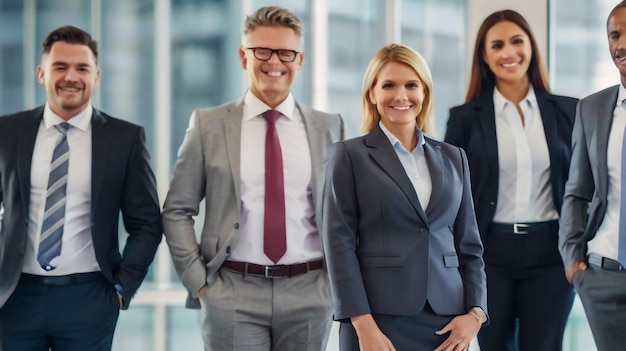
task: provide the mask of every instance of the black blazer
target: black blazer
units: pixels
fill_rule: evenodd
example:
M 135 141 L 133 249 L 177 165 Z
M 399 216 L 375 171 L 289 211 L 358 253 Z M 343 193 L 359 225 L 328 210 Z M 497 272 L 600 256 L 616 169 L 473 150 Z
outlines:
M 124 290 L 124 310 L 146 275 L 161 239 L 162 231 L 160 208 L 157 196 L 155 178 L 150 165 L 150 158 L 146 148 L 144 131 L 142 127 L 114 118 L 94 109 L 92 117 L 92 173 L 91 196 L 91 231 L 96 257 L 102 272 L 112 285 L 120 283 Z M 31 160 L 36 137 L 43 115 L 43 106 L 35 109 L 1 117 L 0 122 L 0 203 L 5 210 L 0 229 L 0 307 L 6 302 L 15 288 L 21 274 L 27 240 L 27 228 L 30 194 Z M 118 232 L 120 211 L 129 236 L 121 256 L 118 241 Z
M 471 308 L 477 306 L 487 311 L 486 279 L 482 257 L 483 249 L 474 216 L 466 157 L 460 148 L 426 137 L 424 149 L 432 181 L 432 194 L 427 209 L 422 209 L 415 190 L 388 138 L 379 127 L 367 135 L 335 144 L 328 163 L 324 194 L 322 234 L 334 301 L 334 319 L 346 320 L 353 316 L 362 314 L 417 315 L 428 300 L 435 312 L 441 315 L 457 315 L 466 313 Z
M 467 154 L 470 170 L 473 196 L 478 226 L 484 243 L 494 216 L 497 203 L 499 176 L 498 147 L 496 138 L 495 113 L 493 98 L 493 88 L 484 93 L 477 99 L 451 109 L 445 137 L 445 141 L 463 148 Z M 551 179 L 554 205 L 559 214 L 562 206 L 565 186 L 568 176 L 571 153 L 571 137 L 574 121 L 577 99 L 535 91 L 535 93 L 542 119 L 550 157 Z

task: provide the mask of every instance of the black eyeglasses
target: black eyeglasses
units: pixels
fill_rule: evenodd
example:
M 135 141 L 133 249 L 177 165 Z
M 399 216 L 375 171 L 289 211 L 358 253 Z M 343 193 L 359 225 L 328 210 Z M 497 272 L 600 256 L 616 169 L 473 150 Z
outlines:
M 294 62 L 299 52 L 294 50 L 280 49 L 274 49 L 258 47 L 250 47 L 246 49 L 252 50 L 254 55 L 256 59 L 263 61 L 269 61 L 272 55 L 275 53 L 281 62 Z

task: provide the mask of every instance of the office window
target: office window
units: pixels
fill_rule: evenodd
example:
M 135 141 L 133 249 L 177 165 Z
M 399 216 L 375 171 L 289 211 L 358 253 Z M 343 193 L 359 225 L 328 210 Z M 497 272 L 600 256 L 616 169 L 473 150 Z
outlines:
M 431 0 L 403 0 L 401 9 L 402 17 L 402 43 L 410 46 L 422 54 L 428 63 L 433 77 L 435 108 L 435 125 L 436 133 L 435 137 L 443 139 L 445 132 L 449 108 L 463 103 L 466 89 L 465 78 L 468 58 L 466 56 L 466 46 L 471 39 L 466 36 L 466 16 L 465 1 L 458 0 L 435 1 Z
M 619 74 L 610 57 L 606 29 L 606 22 L 608 15 L 617 2 L 613 1 L 557 0 L 549 1 L 551 17 L 549 34 L 550 52 L 550 66 L 552 89 L 555 93 L 577 97 L 581 98 L 592 93 L 615 84 L 619 84 Z

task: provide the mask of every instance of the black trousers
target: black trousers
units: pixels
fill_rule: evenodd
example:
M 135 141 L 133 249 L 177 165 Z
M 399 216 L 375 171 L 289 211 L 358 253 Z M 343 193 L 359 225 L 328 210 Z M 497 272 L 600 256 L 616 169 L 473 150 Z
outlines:
M 85 273 L 57 278 L 45 278 L 38 276 L 23 274 L 13 294 L 0 310 L 0 351 L 110 351 L 115 327 L 119 313 L 119 304 L 115 288 L 98 272 L 96 273 Z
M 477 337 L 482 351 L 562 351 L 562 340 L 567 320 L 573 304 L 574 290 L 566 280 L 563 265 L 558 249 L 558 221 L 531 223 L 528 227 L 520 226 L 493 224 L 485 242 L 485 251 L 484 258 L 486 265 L 488 299 L 489 325 L 482 328 Z
M 598 351 L 624 350 L 626 346 L 626 271 L 614 271 L 603 269 L 590 263 L 587 269 L 579 272 L 574 275 L 573 281 L 584 308 Z

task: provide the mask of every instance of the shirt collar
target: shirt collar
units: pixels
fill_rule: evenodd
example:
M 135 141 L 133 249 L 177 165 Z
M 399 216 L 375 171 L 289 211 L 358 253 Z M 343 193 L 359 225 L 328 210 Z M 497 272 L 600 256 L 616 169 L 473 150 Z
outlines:
M 626 88 L 621 84 L 619 84 L 618 95 L 616 103 L 616 106 L 621 106 L 623 101 L 626 99 Z
M 43 115 L 44 127 L 48 129 L 56 125 L 61 123 L 66 122 L 72 126 L 72 127 L 77 128 L 83 131 L 87 130 L 91 122 L 93 112 L 93 108 L 91 104 L 90 104 L 82 111 L 70 119 L 66 121 L 52 111 L 46 102 Z
M 495 86 L 493 95 L 494 105 L 494 110 L 497 112 L 503 112 L 507 104 L 513 104 L 503 96 Z M 524 103 L 531 107 L 537 107 L 537 101 L 533 86 L 530 85 L 526 96 L 522 100 L 520 104 L 523 108 L 523 103 Z
M 244 96 L 244 104 L 245 106 L 243 120 L 249 120 L 262 114 L 271 108 L 257 97 L 248 89 Z M 295 112 L 296 105 L 295 104 L 295 100 L 291 92 L 290 92 L 286 99 L 274 109 L 281 113 L 284 116 L 293 121 L 297 121 L 297 115 Z
M 379 122 L 379 126 L 385 135 L 386 135 L 390 142 L 394 147 L 395 148 L 399 146 L 400 148 L 404 149 L 398 138 L 393 135 L 384 125 L 380 120 Z M 422 146 L 425 144 L 425 140 L 424 135 L 420 130 L 416 128 L 417 138 L 418 138 L 417 142 L 417 146 Z M 404 150 L 410 152 L 413 150 Z

